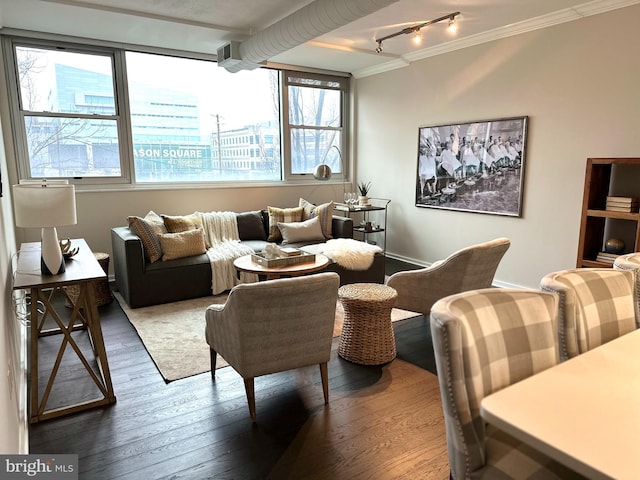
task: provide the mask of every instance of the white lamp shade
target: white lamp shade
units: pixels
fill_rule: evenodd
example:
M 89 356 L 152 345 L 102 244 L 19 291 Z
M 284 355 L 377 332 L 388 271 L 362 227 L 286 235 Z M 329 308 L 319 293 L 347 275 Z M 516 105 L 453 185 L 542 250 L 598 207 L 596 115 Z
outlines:
M 29 228 L 52 227 L 77 224 L 75 193 L 75 185 L 56 183 L 35 183 L 22 183 L 18 185 L 13 185 L 13 193 L 14 209 L 16 226 Z

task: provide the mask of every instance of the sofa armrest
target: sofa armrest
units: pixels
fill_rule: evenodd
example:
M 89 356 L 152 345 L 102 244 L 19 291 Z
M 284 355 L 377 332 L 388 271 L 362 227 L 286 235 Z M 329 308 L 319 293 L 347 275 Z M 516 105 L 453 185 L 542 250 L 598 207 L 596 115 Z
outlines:
M 332 218 L 332 236 L 335 238 L 353 238 L 353 220 L 349 217 L 334 215 Z
M 113 262 L 115 277 L 116 288 L 130 305 L 131 288 L 138 282 L 142 280 L 145 268 L 145 261 L 143 246 L 141 239 L 128 227 L 114 227 L 111 231 Z

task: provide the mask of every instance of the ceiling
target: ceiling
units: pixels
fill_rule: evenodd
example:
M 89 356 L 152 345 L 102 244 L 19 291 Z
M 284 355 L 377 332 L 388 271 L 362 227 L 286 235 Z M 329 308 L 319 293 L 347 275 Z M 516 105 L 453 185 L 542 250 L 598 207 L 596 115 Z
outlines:
M 293 40 L 296 46 L 291 45 L 266 59 L 269 63 L 296 65 L 309 68 L 345 72 L 361 77 L 405 66 L 416 60 L 476 44 L 565 22 L 635 4 L 640 0 L 596 0 L 585 3 L 581 0 L 251 0 L 0 0 L 0 24 L 4 28 L 54 33 L 135 45 L 153 46 L 215 55 L 217 49 L 231 40 L 258 43 L 265 32 L 275 30 L 278 25 L 286 25 L 289 17 L 304 8 L 311 23 L 319 5 L 359 3 L 376 5 L 359 18 L 347 15 L 348 20 L 337 20 L 317 36 L 304 38 L 311 29 L 300 29 L 303 40 Z M 415 46 L 410 35 L 401 35 L 383 42 L 383 53 L 376 53 L 376 39 L 396 32 L 406 27 L 459 11 L 457 35 L 450 35 L 445 21 L 422 30 L 422 45 Z M 321 18 L 317 23 L 326 24 Z

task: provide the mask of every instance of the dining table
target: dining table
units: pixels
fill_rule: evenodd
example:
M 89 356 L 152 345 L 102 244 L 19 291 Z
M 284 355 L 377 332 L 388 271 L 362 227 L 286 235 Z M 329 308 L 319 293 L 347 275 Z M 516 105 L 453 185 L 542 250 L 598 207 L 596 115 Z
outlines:
M 640 330 L 636 330 L 556 365 L 489 395 L 481 401 L 481 416 L 487 422 L 591 479 L 613 479 L 620 480 L 640 478 Z

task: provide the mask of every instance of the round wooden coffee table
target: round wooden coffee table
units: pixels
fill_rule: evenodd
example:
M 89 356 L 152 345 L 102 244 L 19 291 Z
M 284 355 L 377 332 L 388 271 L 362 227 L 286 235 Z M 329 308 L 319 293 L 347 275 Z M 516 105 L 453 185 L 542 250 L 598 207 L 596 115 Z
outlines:
M 234 260 L 234 266 L 238 272 L 245 272 L 257 274 L 260 281 L 280 278 L 284 276 L 298 276 L 303 275 L 321 270 L 329 264 L 329 258 L 320 254 L 315 254 L 315 261 L 277 267 L 265 267 L 252 261 L 251 255 L 245 255 Z

